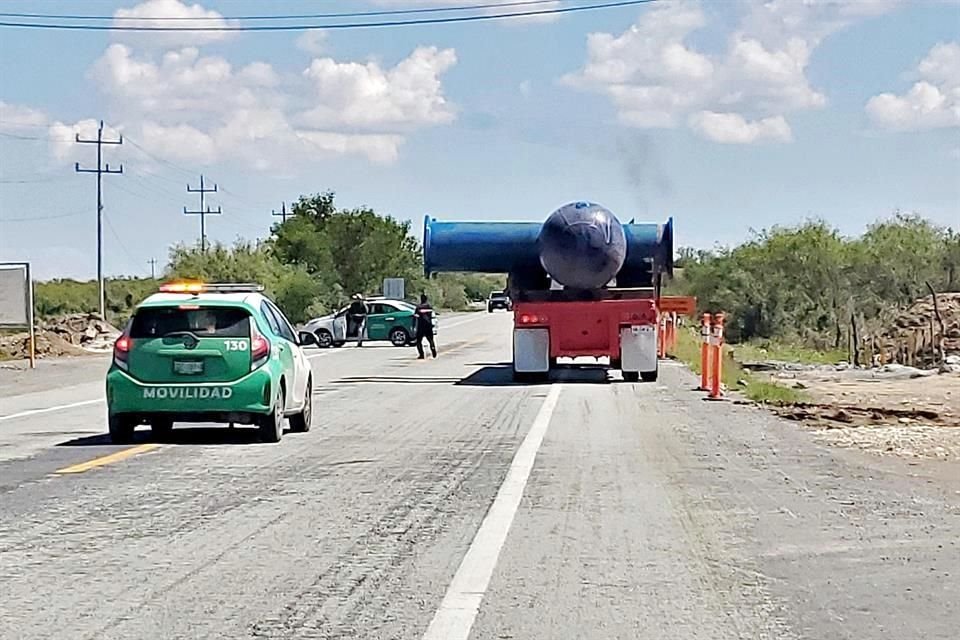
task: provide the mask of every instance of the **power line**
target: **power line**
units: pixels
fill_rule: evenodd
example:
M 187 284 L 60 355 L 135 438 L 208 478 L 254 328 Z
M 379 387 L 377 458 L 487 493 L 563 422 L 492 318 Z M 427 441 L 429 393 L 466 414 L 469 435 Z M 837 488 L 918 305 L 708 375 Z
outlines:
M 408 9 L 349 12 L 317 13 L 274 15 L 248 15 L 204 17 L 198 16 L 159 16 L 153 17 L 68 14 L 22 13 L 1 12 L 0 17 L 24 19 L 46 18 L 53 19 L 99 21 L 144 21 L 167 22 L 191 22 L 219 20 L 278 21 L 282 20 L 339 18 L 352 17 L 370 17 L 411 14 L 426 14 L 499 8 L 553 4 L 567 0 L 517 0 L 509 2 L 493 2 L 470 5 Z
M 107 162 L 105 169 L 102 163 L 102 148 L 103 144 L 114 145 L 119 145 L 123 143 L 122 133 L 117 140 L 103 140 L 103 134 L 104 123 L 101 119 L 96 140 L 85 140 L 80 138 L 79 134 L 75 134 L 76 143 L 97 144 L 97 169 L 81 169 L 79 163 L 75 163 L 75 171 L 79 173 L 96 173 L 97 177 L 97 267 L 99 290 L 99 308 L 101 318 L 105 318 L 105 289 L 103 275 L 102 235 L 103 217 L 102 190 L 102 175 L 107 174 L 123 174 L 123 168 L 122 163 L 119 169 L 111 169 Z
M 206 193 L 212 193 L 217 192 L 218 188 L 215 183 L 213 189 L 208 189 L 204 187 L 204 177 L 201 173 L 200 178 L 200 185 L 197 190 L 187 185 L 187 192 L 194 193 L 199 193 L 200 201 L 200 210 L 190 211 L 184 206 L 183 211 L 184 215 L 199 215 L 201 223 L 201 252 L 205 254 L 206 246 L 206 232 L 205 219 L 207 215 L 220 215 L 222 212 L 220 205 L 216 211 L 212 211 L 208 204 L 204 210 L 204 197 Z
M 64 214 L 58 214 L 46 216 L 33 216 L 9 218 L 4 218 L 0 217 L 0 222 L 27 222 L 51 220 L 62 219 L 70 217 L 74 217 L 88 212 L 85 210 Z
M 128 137 L 128 141 L 137 149 L 154 160 L 182 172 L 186 175 L 194 175 L 194 172 L 158 156 L 148 150 L 140 144 Z
M 641 5 L 662 1 L 663 0 L 619 0 L 619 1 L 527 11 L 405 20 L 287 25 L 244 25 L 211 27 L 191 26 L 184 27 L 69 24 L 59 24 L 35 22 L 0 22 L 0 27 L 84 31 L 176 32 L 258 32 L 281 31 L 338 30 L 431 25 L 495 20 L 502 19 L 555 15 L 584 11 Z
M 110 221 L 109 217 L 105 217 L 104 220 L 108 229 L 130 262 L 127 264 L 130 268 L 137 263 L 137 259 L 132 254 L 125 245 Z

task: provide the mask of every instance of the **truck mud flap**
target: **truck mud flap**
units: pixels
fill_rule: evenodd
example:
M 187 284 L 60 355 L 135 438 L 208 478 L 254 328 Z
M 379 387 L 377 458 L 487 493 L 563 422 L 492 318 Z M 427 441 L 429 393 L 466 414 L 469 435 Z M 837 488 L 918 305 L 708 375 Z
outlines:
M 548 328 L 525 328 L 514 330 L 513 347 L 513 367 L 515 372 L 545 373 L 549 371 L 550 341 Z
M 651 372 L 656 371 L 658 366 L 657 349 L 657 330 L 655 325 L 635 325 L 621 328 L 620 333 L 621 361 L 621 370 L 627 372 Z

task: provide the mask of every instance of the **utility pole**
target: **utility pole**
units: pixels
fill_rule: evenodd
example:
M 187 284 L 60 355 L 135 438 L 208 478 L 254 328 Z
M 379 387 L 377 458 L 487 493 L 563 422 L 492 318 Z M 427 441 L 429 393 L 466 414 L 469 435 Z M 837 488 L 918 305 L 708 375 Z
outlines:
M 155 258 L 152 258 L 146 262 L 151 266 L 151 277 L 152 279 L 156 279 L 156 274 L 155 269 L 157 261 Z
M 183 213 L 187 215 L 199 215 L 201 222 L 201 251 L 205 254 L 206 246 L 206 236 L 205 217 L 208 215 L 219 215 L 222 213 L 220 205 L 216 211 L 211 210 L 208 205 L 204 209 L 205 193 L 214 193 L 219 190 L 216 183 L 212 189 L 205 188 L 204 183 L 204 177 L 201 173 L 200 180 L 200 187 L 195 189 L 187 185 L 187 192 L 200 194 L 200 209 L 195 211 L 189 211 L 184 207 Z
M 278 216 L 282 217 L 282 223 L 286 222 L 288 216 L 291 217 L 294 215 L 292 211 L 288 213 L 286 209 L 285 202 L 283 202 L 281 212 L 279 213 L 274 210 L 272 213 L 273 216 Z
M 111 169 L 108 163 L 104 166 L 102 162 L 102 144 L 119 145 L 123 143 L 122 133 L 117 140 L 103 140 L 104 123 L 101 119 L 96 140 L 89 140 L 81 139 L 79 134 L 75 134 L 76 143 L 97 144 L 97 169 L 81 168 L 79 163 L 75 163 L 75 171 L 79 173 L 97 173 L 97 271 L 99 295 L 99 311 L 101 318 L 105 319 L 105 287 L 103 273 L 102 229 L 103 225 L 102 216 L 103 211 L 102 196 L 102 174 L 123 174 L 123 168 L 122 163 L 119 169 Z

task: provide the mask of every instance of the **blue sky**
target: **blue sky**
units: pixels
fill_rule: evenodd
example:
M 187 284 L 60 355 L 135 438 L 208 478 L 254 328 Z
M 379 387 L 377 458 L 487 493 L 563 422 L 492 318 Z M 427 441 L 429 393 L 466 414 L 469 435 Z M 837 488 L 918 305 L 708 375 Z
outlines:
M 960 3 L 953 0 L 725 1 L 664 0 L 647 5 L 576 13 L 550 19 L 304 33 L 244 33 L 221 39 L 183 31 L 165 35 L 0 29 L 0 260 L 31 260 L 39 277 L 95 275 L 95 178 L 73 173 L 73 162 L 95 163 L 95 147 L 69 143 L 76 131 L 88 137 L 97 118 L 125 134 L 124 146 L 104 148 L 112 167 L 123 162 L 125 175 L 105 177 L 105 263 L 108 274 L 149 274 L 148 259 L 165 260 L 171 244 L 196 241 L 200 221 L 181 212 L 198 204 L 185 185 L 196 186 L 201 172 L 222 189 L 208 200 L 224 214 L 209 219 L 208 234 L 213 241 L 266 236 L 273 210 L 305 193 L 334 189 L 340 206 L 366 205 L 413 223 L 418 234 L 424 213 L 447 219 L 541 220 L 554 208 L 573 199 L 591 199 L 609 207 L 622 219 L 658 221 L 674 216 L 679 245 L 704 247 L 740 242 L 752 229 L 822 217 L 849 235 L 898 209 L 917 212 L 941 224 L 960 227 Z M 5 0 L 0 11 L 116 15 L 135 25 L 136 19 L 192 17 L 222 25 L 224 16 L 266 13 L 265 2 L 213 0 L 197 4 L 168 0 L 127 3 Z M 271 12 L 353 11 L 475 4 L 476 0 L 389 0 L 321 2 L 275 0 L 268 4 Z M 559 0 L 552 7 L 585 3 Z

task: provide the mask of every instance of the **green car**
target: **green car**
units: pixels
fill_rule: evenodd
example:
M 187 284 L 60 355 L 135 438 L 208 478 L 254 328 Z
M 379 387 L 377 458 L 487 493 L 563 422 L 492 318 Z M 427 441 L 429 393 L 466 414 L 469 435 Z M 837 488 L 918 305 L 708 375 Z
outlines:
M 416 306 L 404 300 L 379 297 L 372 297 L 365 300 L 369 311 L 364 328 L 364 342 L 390 341 L 394 346 L 403 347 L 412 343 L 416 332 L 414 313 Z M 318 345 L 324 348 L 342 346 L 347 342 L 357 342 L 357 336 L 348 323 L 348 307 L 344 307 L 335 313 L 310 320 L 302 330 L 315 335 Z M 438 334 L 438 313 L 433 313 L 433 333 Z
M 155 436 L 168 436 L 175 422 L 256 424 L 263 442 L 278 442 L 283 434 L 284 421 L 289 418 L 291 431 L 308 432 L 312 417 L 312 370 L 301 346 L 317 343 L 313 334 L 295 332 L 288 320 L 258 285 L 236 284 L 166 283 L 139 305 L 114 346 L 113 360 L 106 377 L 109 433 L 113 443 L 131 443 L 136 426 L 149 423 Z

